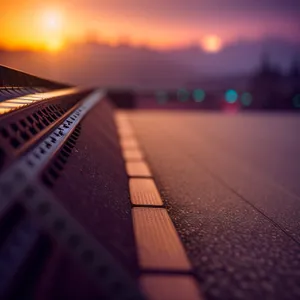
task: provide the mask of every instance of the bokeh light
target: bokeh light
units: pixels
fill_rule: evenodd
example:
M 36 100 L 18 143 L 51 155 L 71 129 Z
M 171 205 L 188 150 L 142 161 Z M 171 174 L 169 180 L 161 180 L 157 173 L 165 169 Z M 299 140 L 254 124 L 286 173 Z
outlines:
M 236 102 L 238 98 L 238 94 L 235 90 L 231 89 L 230 89 L 226 91 L 225 94 L 225 100 L 229 103 L 234 103 Z
M 178 100 L 181 102 L 185 102 L 188 101 L 189 97 L 189 91 L 183 88 L 182 88 L 178 90 L 177 93 Z
M 296 94 L 293 99 L 293 104 L 295 108 L 300 108 L 300 94 Z
M 169 96 L 168 98 L 168 94 L 167 92 L 162 90 L 157 90 L 155 94 L 156 98 L 158 104 L 164 104 L 168 102 Z
M 251 94 L 248 92 L 246 92 L 242 94 L 241 98 L 241 102 L 243 106 L 248 107 L 250 106 L 253 100 L 253 98 Z
M 46 30 L 49 31 L 60 31 L 62 27 L 62 23 L 63 19 L 62 13 L 58 10 L 50 9 L 49 10 L 45 10 L 42 14 L 42 21 Z
M 62 12 L 58 9 L 53 8 L 49 8 L 44 10 L 41 14 L 41 31 L 43 35 L 44 43 L 46 49 L 50 51 L 55 51 L 60 50 L 63 46 L 63 16 Z
M 195 102 L 202 102 L 205 98 L 206 95 L 204 90 L 200 89 L 195 89 L 193 93 L 193 98 Z
M 221 50 L 222 48 L 222 43 L 221 38 L 215 35 L 207 35 L 209 36 L 205 36 L 202 41 L 202 47 L 205 51 L 213 53 L 215 53 Z

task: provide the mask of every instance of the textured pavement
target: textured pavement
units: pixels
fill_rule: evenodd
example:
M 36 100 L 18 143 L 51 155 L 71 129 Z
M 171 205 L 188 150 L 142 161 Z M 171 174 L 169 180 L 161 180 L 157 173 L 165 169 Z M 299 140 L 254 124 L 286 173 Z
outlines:
M 299 137 L 300 119 L 298 115 L 288 114 L 257 114 L 223 115 L 219 113 L 138 111 L 130 113 L 130 119 L 170 215 L 183 242 L 205 296 L 209 299 L 298 299 L 300 295 L 300 181 L 300 141 Z

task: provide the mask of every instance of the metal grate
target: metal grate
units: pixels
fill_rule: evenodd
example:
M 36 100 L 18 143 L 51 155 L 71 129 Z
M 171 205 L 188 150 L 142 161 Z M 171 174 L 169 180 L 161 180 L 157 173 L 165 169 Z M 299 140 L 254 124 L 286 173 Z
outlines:
M 61 116 L 67 111 L 58 105 L 49 105 L 44 108 L 36 110 L 32 113 L 18 120 L 0 128 L 0 133 L 4 140 L 5 140 L 10 144 L 12 148 L 17 149 L 19 148 L 31 139 L 41 131 L 61 117 Z
M 77 125 L 75 129 L 68 139 L 67 139 L 65 143 L 56 156 L 50 163 L 48 167 L 45 170 L 42 175 L 42 181 L 49 187 L 53 187 L 53 186 L 55 182 L 59 177 L 63 170 L 65 165 L 66 164 L 69 157 L 72 153 L 72 150 L 75 146 L 80 134 L 81 130 L 81 124 Z
M 17 202 L 9 209 L 1 220 L 0 225 L 1 236 L 0 241 L 0 299 L 25 299 L 24 296 L 30 295 L 39 276 L 38 272 L 45 263 L 45 251 L 50 251 L 50 241 L 47 237 L 48 242 L 45 248 L 46 237 L 44 237 L 36 226 L 33 221 L 30 220 L 28 214 L 23 206 Z
M 0 115 L 0 170 L 8 165 L 16 158 L 26 151 L 44 135 L 49 130 L 60 122 L 64 116 L 68 114 L 71 109 L 86 96 L 90 93 L 89 89 L 85 90 L 80 90 L 74 93 L 69 93 L 63 96 L 59 96 L 47 99 L 40 103 L 33 104 L 23 108 L 21 108 L 6 115 Z
M 0 230 L 1 234 L 0 237 L 0 248 L 1 248 L 6 239 L 11 233 L 13 229 L 20 221 L 24 216 L 25 215 L 25 211 L 23 207 L 19 204 L 17 202 L 16 204 L 12 206 L 0 220 Z

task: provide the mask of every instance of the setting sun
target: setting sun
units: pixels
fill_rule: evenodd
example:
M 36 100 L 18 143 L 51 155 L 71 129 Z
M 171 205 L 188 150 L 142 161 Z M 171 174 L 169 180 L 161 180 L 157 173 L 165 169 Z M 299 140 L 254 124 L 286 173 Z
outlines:
M 57 31 L 61 30 L 62 22 L 62 16 L 60 12 L 56 11 L 47 11 L 43 13 L 42 17 L 42 21 L 46 29 L 50 31 Z
M 204 50 L 208 52 L 215 53 L 221 50 L 222 48 L 222 42 L 220 38 L 218 36 L 214 35 L 207 35 L 209 36 L 205 36 L 202 41 L 202 46 Z
M 45 47 L 48 51 L 57 51 L 61 49 L 63 45 L 63 34 L 62 30 L 63 26 L 63 18 L 62 14 L 59 10 L 49 9 L 50 10 L 45 10 L 41 15 L 41 20 L 44 39 L 44 43 Z

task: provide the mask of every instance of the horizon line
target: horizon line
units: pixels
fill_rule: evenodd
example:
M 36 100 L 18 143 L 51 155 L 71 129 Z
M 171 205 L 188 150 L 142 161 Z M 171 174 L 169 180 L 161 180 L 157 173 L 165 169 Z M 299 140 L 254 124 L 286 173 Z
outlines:
M 191 41 L 190 43 L 178 43 L 171 45 L 161 45 L 161 46 L 144 43 L 137 43 L 129 41 L 111 42 L 108 41 L 95 39 L 96 40 L 70 40 L 64 42 L 62 48 L 54 51 L 49 50 L 45 45 L 30 46 L 28 45 L 9 46 L 2 43 L 0 43 L 0 51 L 11 52 L 62 52 L 67 49 L 74 45 L 91 45 L 106 46 L 111 48 L 126 47 L 137 49 L 141 49 L 141 48 L 159 52 L 162 51 L 169 51 L 173 50 L 197 48 L 205 53 L 210 54 L 216 54 L 233 45 L 236 45 L 240 43 L 251 43 L 258 42 L 263 43 L 269 40 L 275 40 L 295 45 L 300 47 L 300 42 L 291 40 L 280 36 L 272 35 L 267 36 L 256 39 L 244 38 L 238 38 L 232 41 L 223 44 L 221 49 L 218 52 L 214 53 L 205 50 L 203 46 L 200 42 Z

